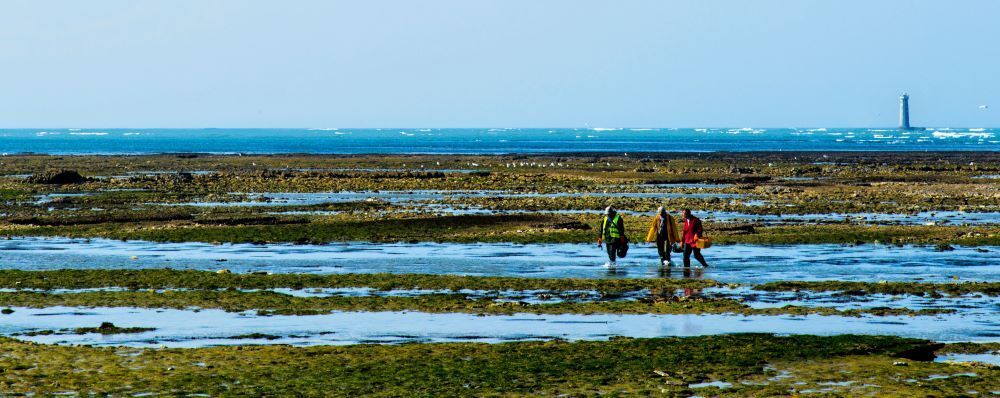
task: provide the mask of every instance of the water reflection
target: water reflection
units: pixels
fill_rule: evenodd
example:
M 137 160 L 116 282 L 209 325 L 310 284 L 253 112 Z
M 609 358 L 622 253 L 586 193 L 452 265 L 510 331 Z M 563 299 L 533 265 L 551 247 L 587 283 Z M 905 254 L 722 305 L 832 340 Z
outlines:
M 14 313 L 5 315 L 0 332 L 5 335 L 33 330 L 53 330 L 95 326 L 103 322 L 111 322 L 120 327 L 157 327 L 153 332 L 101 336 L 97 334 L 20 337 L 27 340 L 48 343 L 110 345 L 188 347 L 235 344 L 291 344 L 295 345 L 470 341 L 494 343 L 509 341 L 549 339 L 584 340 L 604 340 L 612 336 L 648 337 L 705 335 L 748 332 L 813 334 L 817 335 L 862 334 L 894 335 L 940 341 L 996 341 L 1000 335 L 1000 324 L 986 316 L 967 316 L 951 315 L 912 317 L 747 316 L 737 315 L 624 315 L 606 314 L 584 315 L 546 315 L 524 314 L 493 316 L 454 313 L 432 314 L 417 312 L 335 312 L 324 315 L 302 316 L 257 316 L 252 313 L 229 313 L 217 310 L 190 311 L 165 309 L 52 307 L 44 309 L 14 308 Z M 231 337 L 259 333 L 277 336 L 272 339 L 235 339 Z
M 234 272 L 265 271 L 280 273 L 416 273 L 564 278 L 651 277 L 706 278 L 727 282 L 751 284 L 782 280 L 922 281 L 926 282 L 989 281 L 1000 280 L 1000 266 L 995 259 L 1000 247 L 956 247 L 955 251 L 939 252 L 930 246 L 834 245 L 718 245 L 705 252 L 714 262 L 711 268 L 663 269 L 654 250 L 637 247 L 612 270 L 601 267 L 607 260 L 603 252 L 588 244 L 537 244 L 363 243 L 316 245 L 271 244 L 267 245 L 229 244 L 126 242 L 102 239 L 18 238 L 0 241 L 0 268 L 29 270 L 64 269 L 124 269 L 161 268 L 215 270 L 226 268 Z

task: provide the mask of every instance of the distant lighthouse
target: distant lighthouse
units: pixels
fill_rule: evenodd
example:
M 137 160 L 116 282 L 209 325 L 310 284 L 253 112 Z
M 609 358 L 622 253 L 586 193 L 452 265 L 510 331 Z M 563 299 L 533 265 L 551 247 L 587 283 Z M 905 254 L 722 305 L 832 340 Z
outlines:
M 909 121 L 909 116 L 908 95 L 904 93 L 904 94 L 900 96 L 899 127 L 902 130 L 911 130 L 912 128 Z

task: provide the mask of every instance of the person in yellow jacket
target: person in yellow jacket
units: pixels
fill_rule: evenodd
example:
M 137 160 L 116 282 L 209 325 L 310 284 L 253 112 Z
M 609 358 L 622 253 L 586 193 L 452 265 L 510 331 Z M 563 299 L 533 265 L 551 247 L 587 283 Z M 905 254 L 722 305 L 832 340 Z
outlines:
M 652 223 L 646 237 L 646 242 L 655 242 L 661 263 L 665 266 L 671 266 L 671 251 L 674 244 L 680 242 L 676 224 L 673 217 L 662 207 L 658 207 L 657 213 L 653 218 Z

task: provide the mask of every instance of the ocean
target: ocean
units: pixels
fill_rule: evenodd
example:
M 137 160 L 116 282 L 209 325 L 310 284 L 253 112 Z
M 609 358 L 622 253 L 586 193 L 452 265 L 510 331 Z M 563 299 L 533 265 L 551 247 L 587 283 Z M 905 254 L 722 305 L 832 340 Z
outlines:
M 937 128 L 910 131 L 862 128 L 699 128 L 685 129 L 663 128 L 510 128 L 426 129 L 385 128 L 379 129 L 322 128 L 304 129 L 116 129 L 0 129 L 0 153 L 9 155 L 29 153 L 71 155 L 94 154 L 153 154 L 160 153 L 271 154 L 294 153 L 335 154 L 398 153 L 403 154 L 504 154 L 509 153 L 654 152 L 785 151 L 1000 151 L 1000 128 Z

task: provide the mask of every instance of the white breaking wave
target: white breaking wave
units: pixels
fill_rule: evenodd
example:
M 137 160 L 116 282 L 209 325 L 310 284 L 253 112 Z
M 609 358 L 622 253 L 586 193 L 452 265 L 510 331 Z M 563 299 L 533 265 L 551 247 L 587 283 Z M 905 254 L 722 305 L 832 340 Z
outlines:
M 109 134 L 106 132 L 71 132 L 70 135 L 85 136 L 105 136 Z
M 762 129 L 757 129 L 746 127 L 745 128 L 733 129 L 727 130 L 727 133 L 732 134 L 748 133 L 751 134 L 760 134 L 766 132 L 766 130 Z
M 936 131 L 931 134 L 935 138 L 941 139 L 950 138 L 992 138 L 994 134 L 983 132 L 950 132 Z

